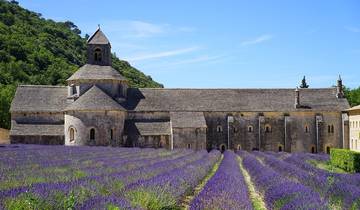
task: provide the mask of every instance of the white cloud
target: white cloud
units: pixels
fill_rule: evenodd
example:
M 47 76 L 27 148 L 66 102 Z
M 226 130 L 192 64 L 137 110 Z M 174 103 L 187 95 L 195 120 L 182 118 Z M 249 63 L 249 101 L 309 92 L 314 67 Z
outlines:
M 253 45 L 261 43 L 269 40 L 273 38 L 273 36 L 268 34 L 265 34 L 254 38 L 250 40 L 244 41 L 241 43 L 243 46 L 249 45 Z
M 356 27 L 349 26 L 345 26 L 345 29 L 351 32 L 358 33 L 360 33 L 360 28 Z
M 179 27 L 168 24 L 160 23 L 154 23 L 138 20 L 120 20 L 118 21 L 107 21 L 104 25 L 104 29 L 108 32 L 112 32 L 123 37 L 140 38 L 154 37 L 166 34 L 179 32 L 182 33 L 191 32 L 196 29 L 192 27 L 183 26 Z
M 126 58 L 127 60 L 132 61 L 137 61 L 153 59 L 167 57 L 174 56 L 187 53 L 192 52 L 199 49 L 199 47 L 195 47 L 197 46 L 194 47 L 184 48 L 167 51 L 151 53 L 147 54 L 142 54 L 131 57 Z

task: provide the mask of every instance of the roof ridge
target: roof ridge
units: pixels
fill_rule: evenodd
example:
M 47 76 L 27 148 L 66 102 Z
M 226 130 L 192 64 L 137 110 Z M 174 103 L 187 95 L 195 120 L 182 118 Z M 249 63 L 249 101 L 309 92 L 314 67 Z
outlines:
M 58 85 L 18 85 L 18 87 L 37 87 L 41 88 L 39 87 L 55 88 L 63 88 L 68 86 Z
M 294 90 L 297 88 L 133 88 L 131 89 L 149 90 L 187 90 Z M 303 88 L 298 90 L 326 90 L 335 89 L 335 87 L 329 87 L 327 88 Z

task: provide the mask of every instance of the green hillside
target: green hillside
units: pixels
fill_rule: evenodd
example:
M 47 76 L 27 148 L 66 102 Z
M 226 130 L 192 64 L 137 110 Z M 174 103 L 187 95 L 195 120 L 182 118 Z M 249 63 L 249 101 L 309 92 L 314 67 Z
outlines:
M 0 0 L 0 127 L 6 128 L 10 128 L 10 115 L 8 111 L 17 85 L 24 84 L 64 85 L 67 78 L 77 70 L 77 68 L 85 63 L 86 49 L 87 34 L 85 38 L 80 36 L 81 32 L 75 24 L 69 21 L 63 22 L 57 22 L 41 17 L 41 14 L 30 11 L 20 7 L 16 1 L 9 2 L 4 0 Z M 119 71 L 124 76 L 129 79 L 130 86 L 135 87 L 164 87 L 151 79 L 151 77 L 146 75 L 134 68 L 128 62 L 120 60 L 113 54 L 113 67 Z

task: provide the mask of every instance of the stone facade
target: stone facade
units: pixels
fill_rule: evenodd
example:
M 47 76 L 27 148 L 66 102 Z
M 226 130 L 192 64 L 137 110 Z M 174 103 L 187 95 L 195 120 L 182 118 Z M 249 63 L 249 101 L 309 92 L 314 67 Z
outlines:
M 349 145 L 350 149 L 356 151 L 360 151 L 360 106 L 356 106 L 348 110 L 349 118 Z
M 67 80 L 67 86 L 19 86 L 11 107 L 12 125 L 10 136 L 12 143 L 28 143 L 78 145 L 125 146 L 164 148 L 172 149 L 176 148 L 203 149 L 224 149 L 299 152 L 328 152 L 331 147 L 349 148 L 348 122 L 347 115 L 343 110 L 350 108 L 344 96 L 340 77 L 336 88 L 302 89 L 170 89 L 144 88 L 129 88 L 127 80 L 116 70 L 111 67 L 111 45 L 99 28 L 88 42 L 88 62 Z M 350 122 L 356 118 L 350 117 Z M 351 138 L 356 134 L 350 133 Z

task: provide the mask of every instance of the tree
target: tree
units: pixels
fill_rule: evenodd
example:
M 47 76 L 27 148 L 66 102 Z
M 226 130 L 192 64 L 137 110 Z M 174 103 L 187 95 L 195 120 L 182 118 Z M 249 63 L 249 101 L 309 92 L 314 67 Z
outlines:
M 309 86 L 306 81 L 306 80 L 305 76 L 304 76 L 301 82 L 300 88 L 308 88 Z

